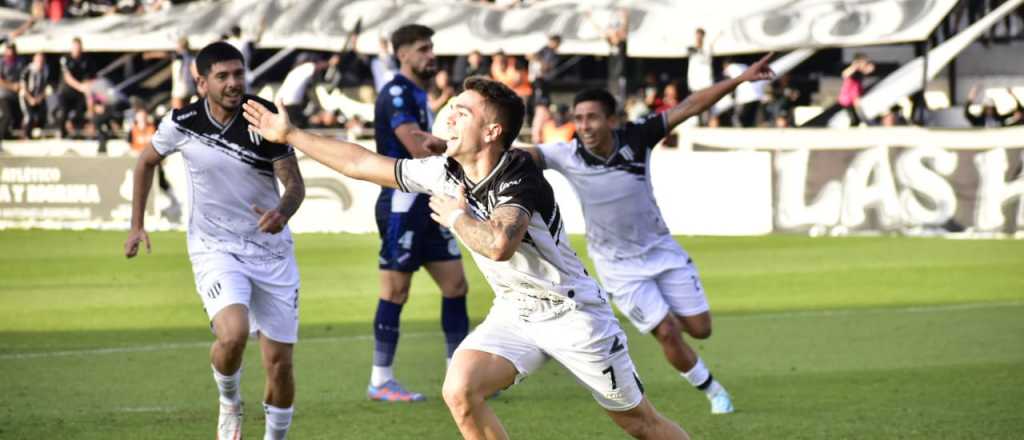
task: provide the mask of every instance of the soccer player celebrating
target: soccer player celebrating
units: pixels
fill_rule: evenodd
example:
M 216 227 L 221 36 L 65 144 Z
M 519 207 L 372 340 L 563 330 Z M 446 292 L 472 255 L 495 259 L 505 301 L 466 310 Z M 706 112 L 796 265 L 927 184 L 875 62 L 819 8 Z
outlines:
M 581 92 L 574 98 L 574 118 L 578 136 L 572 141 L 524 148 L 541 168 L 547 167 L 563 174 L 573 187 L 582 204 L 586 226 L 588 249 L 603 284 L 618 307 L 641 333 L 652 333 L 660 344 L 667 359 L 689 383 L 706 394 L 711 403 L 711 412 L 718 415 L 734 411 L 729 394 L 713 377 L 699 356 L 683 339 L 682 331 L 697 339 L 707 339 L 711 333 L 710 311 L 696 268 L 688 255 L 670 235 L 653 196 L 648 165 L 651 149 L 681 122 L 704 111 L 743 82 L 770 79 L 774 74 L 768 66 L 770 53 L 736 78 L 725 80 L 690 95 L 687 99 L 666 111 L 654 114 L 638 123 L 626 123 L 621 129 L 614 129 L 616 102 L 609 92 L 597 89 Z
M 376 219 L 381 240 L 381 249 L 379 254 L 380 294 L 374 322 L 375 347 L 370 382 L 367 392 L 369 399 L 381 401 L 423 401 L 423 394 L 408 391 L 394 378 L 393 365 L 399 339 L 400 313 L 408 298 L 413 273 L 423 266 L 441 289 L 441 324 L 447 344 L 446 358 L 450 360 L 456 348 L 468 334 L 469 324 L 466 302 L 467 285 L 458 244 L 449 231 L 431 219 L 427 196 L 384 185 L 376 203 Z M 445 147 L 444 141 L 429 134 L 434 116 L 429 106 L 426 90 L 437 69 L 431 38 L 434 33 L 429 27 L 412 24 L 403 26 L 394 31 L 391 38 L 394 50 L 400 63 L 400 72 L 381 89 L 375 105 L 375 137 L 378 153 L 397 159 L 421 158 L 441 153 Z
M 184 155 L 192 210 L 188 232 L 188 247 L 198 293 L 211 322 L 215 339 L 210 351 L 213 375 L 219 391 L 220 411 L 217 433 L 219 439 L 241 439 L 242 407 L 240 384 L 242 358 L 250 331 L 257 331 L 267 379 L 264 397 L 267 439 L 285 439 L 291 422 L 295 389 L 292 365 L 293 344 L 297 341 L 299 276 L 290 232 L 286 224 L 304 199 L 304 185 L 292 147 L 260 138 L 240 115 L 242 103 L 260 100 L 245 94 L 245 73 L 242 54 L 226 42 L 217 42 L 204 47 L 197 56 L 198 84 L 205 97 L 165 116 L 150 144 L 142 152 L 135 170 L 132 227 L 125 245 L 125 256 L 134 258 L 142 241 L 149 252 L 151 242 L 144 228 L 144 212 L 155 169 L 164 156 L 180 151 Z M 284 184 L 283 196 L 278 193 L 277 178 Z
M 449 132 L 446 155 L 415 159 L 395 159 L 370 152 L 358 145 L 321 137 L 291 127 L 285 114 L 269 112 L 263 105 L 251 101 L 245 104 L 245 116 L 267 140 L 289 143 L 325 165 L 350 177 L 408 191 L 431 194 L 432 218 L 450 228 L 467 247 L 497 296 L 488 317 L 459 345 L 444 381 L 443 396 L 464 438 L 508 438 L 498 418 L 487 405 L 484 398 L 519 381 L 552 357 L 567 368 L 622 429 L 637 438 L 678 439 L 688 438 L 679 426 L 660 415 L 646 398 L 628 351 L 626 338 L 597 282 L 588 277 L 580 260 L 570 248 L 552 190 L 527 152 L 510 148 L 521 127 L 525 112 L 523 102 L 512 90 L 498 82 L 478 77 L 468 78 L 447 120 Z

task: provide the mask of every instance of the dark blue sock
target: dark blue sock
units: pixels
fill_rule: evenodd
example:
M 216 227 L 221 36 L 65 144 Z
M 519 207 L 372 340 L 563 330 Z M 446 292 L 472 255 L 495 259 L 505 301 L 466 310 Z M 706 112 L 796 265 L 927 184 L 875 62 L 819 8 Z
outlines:
M 397 348 L 399 337 L 399 327 L 402 305 L 380 299 L 378 305 L 375 317 L 374 324 L 375 348 L 373 361 L 373 365 L 386 367 L 392 365 Z
M 451 358 L 455 350 L 461 342 L 467 336 L 469 329 L 469 321 L 466 303 L 466 296 L 455 298 L 448 298 L 442 297 L 441 318 L 442 328 L 445 334 L 447 350 L 447 357 Z

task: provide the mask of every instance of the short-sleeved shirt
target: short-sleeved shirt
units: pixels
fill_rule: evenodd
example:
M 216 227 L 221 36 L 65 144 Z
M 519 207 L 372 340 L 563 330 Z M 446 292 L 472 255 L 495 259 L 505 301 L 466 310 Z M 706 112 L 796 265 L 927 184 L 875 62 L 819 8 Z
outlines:
M 6 60 L 0 61 L 0 77 L 5 81 L 15 83 L 20 80 L 22 70 L 25 68 L 25 64 L 22 59 L 16 57 L 10 61 Z
M 188 249 L 191 256 L 212 252 L 228 253 L 252 261 L 277 259 L 289 256 L 293 250 L 293 242 L 288 228 L 277 234 L 260 233 L 257 225 L 260 215 L 253 212 L 253 206 L 269 210 L 277 206 L 280 199 L 279 190 L 273 167 L 273 162 L 294 156 L 294 151 L 290 146 L 266 141 L 250 129 L 240 110 L 224 126 L 213 118 L 206 99 L 201 99 L 171 113 L 163 119 L 152 139 L 153 148 L 163 157 L 180 151 L 184 156 L 191 207 L 188 229 Z M 243 101 L 255 100 L 276 112 L 274 104 L 256 97 L 246 95 Z
M 537 321 L 554 318 L 583 304 L 607 304 L 607 300 L 595 281 L 589 277 L 578 257 L 569 245 L 560 214 L 550 186 L 527 152 L 513 149 L 505 152 L 491 173 L 478 183 L 469 182 L 461 166 L 453 159 L 443 156 L 398 160 L 395 168 L 396 180 L 403 191 L 455 196 L 464 185 L 471 212 L 466 214 L 480 220 L 488 219 L 498 207 L 513 207 L 526 213 L 530 219 L 525 237 L 511 258 L 506 261 L 495 261 L 470 249 L 471 254 L 495 293 L 495 302 L 513 306 L 522 320 Z
M 587 150 L 577 136 L 572 141 L 539 145 L 545 166 L 562 174 L 572 186 L 580 200 L 585 220 L 588 248 L 592 257 L 611 260 L 632 257 L 646 253 L 664 237 L 670 234 L 653 194 L 649 168 L 650 150 L 666 135 L 667 121 L 665 113 L 655 113 L 635 123 L 627 123 L 621 128 L 613 130 L 614 148 L 609 158 L 602 158 Z
M 46 85 L 48 79 L 47 70 L 45 67 L 41 69 L 37 70 L 31 67 L 29 67 L 22 70 L 20 82 L 22 91 L 34 97 L 38 97 L 44 93 Z
M 64 80 L 63 73 L 68 72 L 76 79 L 80 81 L 91 79 L 95 76 L 92 63 L 84 53 L 77 58 L 67 55 L 63 56 L 60 61 L 62 70 L 61 81 L 62 86 L 67 87 Z

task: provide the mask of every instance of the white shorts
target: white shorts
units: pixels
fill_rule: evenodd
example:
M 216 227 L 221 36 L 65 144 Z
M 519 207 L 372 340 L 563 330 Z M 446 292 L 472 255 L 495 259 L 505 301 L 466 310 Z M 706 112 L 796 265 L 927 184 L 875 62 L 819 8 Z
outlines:
M 628 352 L 626 335 L 609 307 L 605 305 L 589 305 L 566 313 L 556 318 L 544 321 L 528 322 L 519 319 L 517 309 L 496 303 L 484 321 L 474 329 L 456 350 L 474 350 L 498 355 L 510 361 L 518 372 L 515 383 L 520 382 L 543 365 L 549 358 L 553 358 L 571 372 L 579 382 L 586 387 L 601 406 L 610 411 L 627 411 L 639 405 L 643 398 L 643 387 Z
M 259 333 L 274 341 L 285 343 L 296 343 L 298 334 L 299 274 L 294 256 L 271 260 L 249 261 L 228 253 L 205 253 L 191 257 L 198 295 L 203 301 L 204 308 L 211 321 L 225 307 L 235 304 L 245 305 L 249 309 L 250 331 Z
M 695 265 L 686 253 L 670 236 L 645 254 L 637 257 L 613 260 L 594 258 L 595 267 L 604 287 L 608 291 L 617 307 L 641 333 L 650 333 L 670 312 L 682 316 L 693 316 L 709 311 L 709 305 Z

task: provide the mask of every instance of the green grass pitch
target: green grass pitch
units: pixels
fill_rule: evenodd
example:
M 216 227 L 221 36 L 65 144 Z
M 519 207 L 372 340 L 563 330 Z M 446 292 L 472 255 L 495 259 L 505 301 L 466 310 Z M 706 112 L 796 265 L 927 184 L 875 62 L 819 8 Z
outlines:
M 738 413 L 711 417 L 705 397 L 689 387 L 666 363 L 652 337 L 637 334 L 627 322 L 630 350 L 654 405 L 697 438 L 874 438 L 1022 438 L 1024 419 L 1024 242 L 893 238 L 817 238 L 772 236 L 749 238 L 679 238 L 699 265 L 714 313 L 714 337 L 694 344 L 716 376 L 732 392 Z M 121 253 L 124 232 L 1 231 L 0 248 L 0 439 L 170 439 L 214 437 L 217 396 L 208 365 L 209 330 L 193 282 L 182 233 L 154 233 L 152 254 L 126 262 Z M 291 439 L 451 439 L 459 436 L 440 397 L 444 366 L 444 345 L 439 323 L 439 293 L 427 276 L 417 275 L 404 313 L 396 373 L 407 386 L 429 395 L 423 404 L 381 404 L 365 400 L 372 351 L 371 324 L 377 296 L 376 237 L 372 235 L 296 235 L 302 283 L 300 341 L 296 348 L 297 400 Z M 584 390 L 556 363 L 490 402 L 514 439 L 625 438 Z M 243 390 L 247 404 L 246 437 L 262 437 L 262 375 L 255 343 L 246 354 Z M 475 324 L 485 315 L 493 296 L 473 264 L 466 260 L 471 287 L 470 314 Z M 584 251 L 582 238 L 574 237 L 574 248 Z

